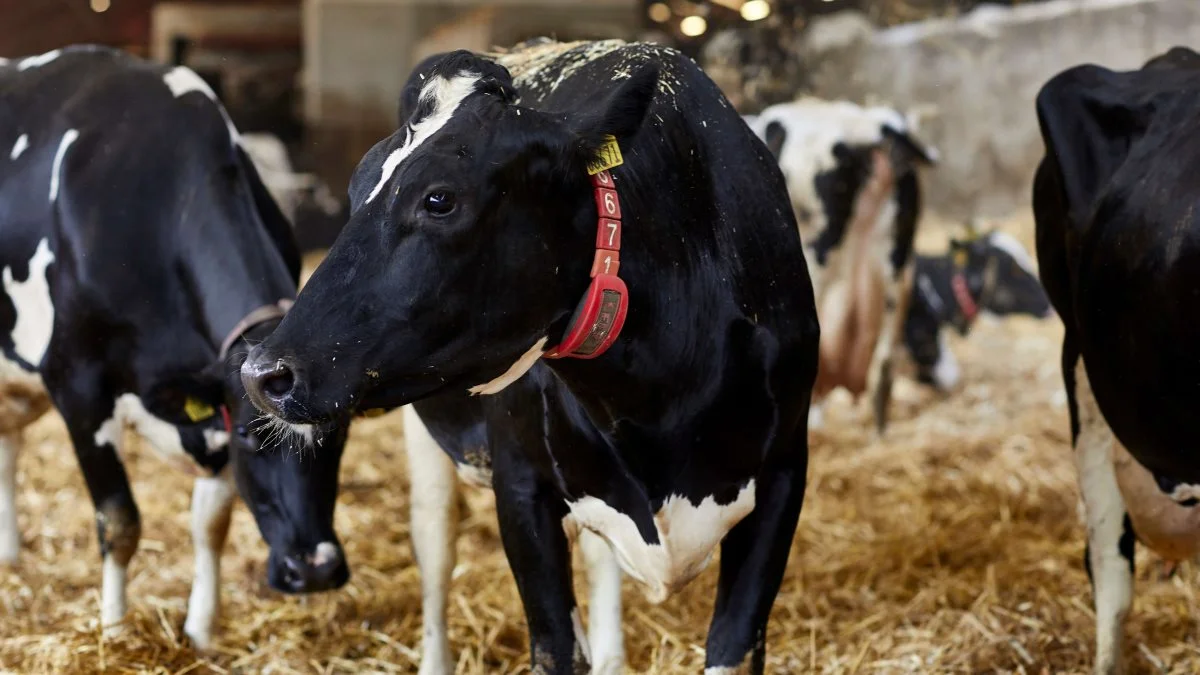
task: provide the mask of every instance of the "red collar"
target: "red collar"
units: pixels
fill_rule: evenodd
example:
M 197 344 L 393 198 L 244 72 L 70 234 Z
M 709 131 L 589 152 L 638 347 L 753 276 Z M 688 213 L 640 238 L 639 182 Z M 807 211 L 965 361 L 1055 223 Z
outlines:
M 628 295 L 625 283 L 618 277 L 621 240 L 621 210 L 613 176 L 607 169 L 591 176 L 598 215 L 594 260 L 591 270 L 591 283 L 577 307 L 562 342 L 544 354 L 547 359 L 569 358 L 592 359 L 602 355 L 616 340 L 624 324 L 628 307 Z
M 978 313 L 979 309 L 977 304 L 971 295 L 969 289 L 965 276 L 962 272 L 956 271 L 951 279 L 951 287 L 957 302 L 967 322 L 972 322 Z

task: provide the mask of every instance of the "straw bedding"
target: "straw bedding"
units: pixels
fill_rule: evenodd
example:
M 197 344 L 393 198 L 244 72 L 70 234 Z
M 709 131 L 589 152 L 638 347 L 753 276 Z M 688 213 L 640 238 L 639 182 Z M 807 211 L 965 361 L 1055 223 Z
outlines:
M 884 442 L 872 438 L 867 407 L 837 400 L 826 410 L 826 427 L 813 433 L 809 492 L 768 636 L 770 673 L 878 673 L 1087 672 L 1093 633 L 1088 583 L 1081 564 L 1083 541 L 1067 435 L 1066 409 L 1057 366 L 1061 328 L 1056 321 L 981 322 L 969 340 L 950 339 L 964 369 L 965 386 L 946 400 L 900 379 L 892 428 Z M 199 656 L 180 637 L 191 574 L 188 481 L 136 446 L 128 464 L 144 517 L 142 546 L 131 567 L 129 616 L 122 636 L 102 641 L 97 630 L 100 573 L 92 511 L 60 420 L 52 413 L 30 428 L 18 475 L 23 551 L 19 566 L 0 570 L 0 670 L 7 672 L 304 673 L 415 672 L 420 638 L 418 579 L 410 543 L 399 414 L 357 422 L 344 459 L 337 523 L 354 576 L 344 590 L 315 597 L 284 598 L 264 585 L 265 548 L 245 507 L 238 506 L 224 560 L 222 627 L 215 652 Z M 500 547 L 489 493 L 468 489 L 450 610 L 451 634 L 460 673 L 527 673 L 526 636 L 520 604 Z M 1195 567 L 1185 564 L 1169 579 L 1158 560 L 1141 548 L 1136 597 L 1125 650 L 1133 673 L 1200 672 L 1200 652 L 1194 637 Z M 627 582 L 625 636 L 633 673 L 699 673 L 715 578 L 715 564 L 680 595 L 653 607 Z M 932 221 L 924 226 L 920 247 L 935 247 L 947 229 Z M 1003 225 L 1031 246 L 1031 221 L 1024 215 Z M 587 594 L 579 573 L 579 597 Z

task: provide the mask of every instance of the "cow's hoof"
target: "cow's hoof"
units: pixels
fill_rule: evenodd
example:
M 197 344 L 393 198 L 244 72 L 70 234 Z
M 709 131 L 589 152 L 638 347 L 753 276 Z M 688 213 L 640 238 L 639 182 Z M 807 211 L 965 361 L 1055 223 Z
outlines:
M 184 632 L 190 641 L 194 649 L 198 651 L 206 651 L 212 648 L 213 640 L 213 629 L 210 621 L 193 621 L 190 617 L 185 621 L 184 628 Z

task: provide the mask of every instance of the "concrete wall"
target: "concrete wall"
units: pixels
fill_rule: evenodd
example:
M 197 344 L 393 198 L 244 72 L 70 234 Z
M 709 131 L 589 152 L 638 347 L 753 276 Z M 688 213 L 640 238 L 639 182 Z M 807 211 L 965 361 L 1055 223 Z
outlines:
M 886 103 L 925 110 L 921 134 L 941 150 L 943 164 L 925 175 L 927 207 L 953 217 L 1002 215 L 1028 205 L 1032 175 L 1043 149 L 1033 107 L 1037 91 L 1051 76 L 1070 66 L 1090 62 L 1117 69 L 1137 68 L 1152 56 L 1176 45 L 1200 47 L 1200 0 L 1055 0 L 1051 2 L 1007 8 L 984 7 L 958 20 L 937 20 L 905 25 L 877 32 L 857 26 L 845 16 L 826 24 L 815 23 L 807 41 L 815 94 Z

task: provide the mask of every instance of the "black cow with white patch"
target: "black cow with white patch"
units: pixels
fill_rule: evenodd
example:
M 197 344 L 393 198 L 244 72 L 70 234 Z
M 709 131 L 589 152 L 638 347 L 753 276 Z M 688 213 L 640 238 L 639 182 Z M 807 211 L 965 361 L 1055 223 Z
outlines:
M 808 97 L 769 107 L 746 120 L 776 157 L 785 177 L 813 282 L 822 330 L 819 371 L 814 396 L 812 424 L 819 424 L 821 404 L 828 393 L 841 386 L 856 397 L 870 391 L 878 431 L 885 430 L 893 376 L 893 353 L 901 334 L 912 271 L 912 252 L 921 207 L 918 168 L 937 163 L 937 151 L 917 140 L 913 122 L 891 107 L 863 107 L 848 101 L 834 101 Z
M 945 254 L 937 256 L 915 255 L 913 285 L 904 326 L 904 345 L 916 367 L 918 380 L 947 393 L 960 382 L 960 368 L 954 355 L 945 343 L 943 328 L 951 327 L 966 337 L 979 314 L 986 312 L 998 316 L 1024 315 L 1045 318 L 1052 314 L 1052 308 L 1038 278 L 1031 256 L 1015 237 L 998 230 L 992 230 L 982 235 L 965 239 L 952 239 Z
M 1080 65 L 1057 74 L 1038 93 L 1036 108 L 1046 151 L 1035 176 L 1033 197 L 1040 278 L 1065 328 L 1062 362 L 1079 485 L 1087 519 L 1086 565 L 1093 584 L 1097 633 L 1094 673 L 1114 673 L 1122 671 L 1122 625 L 1131 605 L 1135 539 L 1171 560 L 1190 559 L 1200 552 L 1200 434 L 1200 362 L 1195 355 L 1200 338 L 1200 218 L 1195 205 L 1200 198 L 1198 112 L 1200 108 L 1200 53 L 1175 47 L 1134 71 L 1115 71 L 1095 65 Z
M 590 659 L 572 588 L 569 542 L 584 530 L 600 535 L 653 601 L 662 601 L 699 573 L 721 545 L 721 571 L 706 655 L 707 673 L 763 672 L 767 622 L 786 564 L 803 498 L 807 460 L 807 410 L 816 374 L 819 331 L 809 277 L 782 175 L 770 154 L 696 64 L 673 49 L 614 41 L 563 44 L 539 39 L 498 55 L 456 52 L 425 61 L 409 80 L 402 102 L 402 127 L 364 156 L 351 183 L 352 219 L 274 333 L 252 351 L 241 371 L 254 404 L 289 424 L 343 425 L 353 410 L 412 403 L 435 443 L 494 487 L 503 543 L 526 610 L 535 673 L 587 673 Z M 421 565 L 446 552 L 419 551 Z
M 273 587 L 292 592 L 321 590 L 345 583 L 346 567 L 332 527 L 337 451 L 295 461 L 302 444 L 270 437 L 244 393 L 239 374 L 249 344 L 261 341 L 277 324 L 296 293 L 300 262 L 286 222 L 237 143 L 238 135 L 208 86 L 186 67 L 165 68 L 104 47 L 77 46 L 0 64 L 0 275 L 0 560 L 16 561 L 20 542 L 15 510 L 15 464 L 23 429 L 53 405 L 63 415 L 94 506 L 103 564 L 101 624 L 111 628 L 125 615 L 125 572 L 138 544 L 141 523 L 120 454 L 126 429 L 131 428 L 172 465 L 196 476 L 191 513 L 197 568 L 184 632 L 201 648 L 210 642 L 218 608 L 219 562 L 237 482 L 270 547 L 269 578 Z M 339 451 L 342 436 L 323 440 Z

